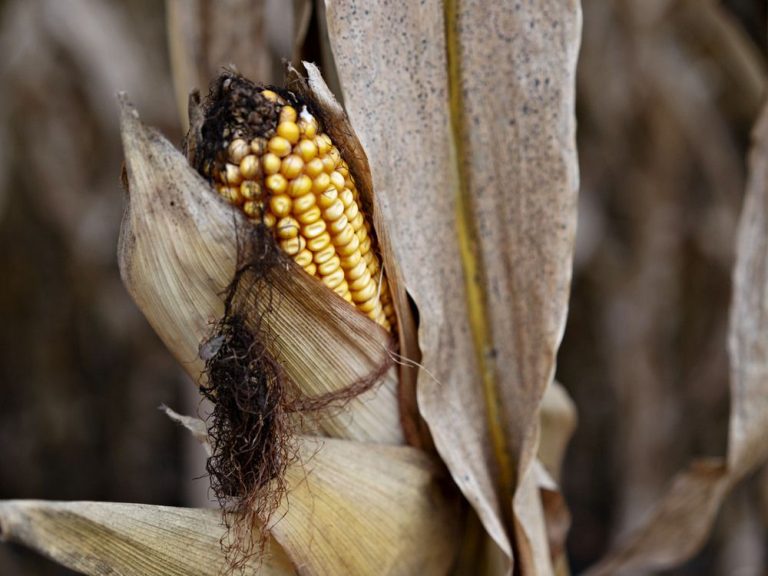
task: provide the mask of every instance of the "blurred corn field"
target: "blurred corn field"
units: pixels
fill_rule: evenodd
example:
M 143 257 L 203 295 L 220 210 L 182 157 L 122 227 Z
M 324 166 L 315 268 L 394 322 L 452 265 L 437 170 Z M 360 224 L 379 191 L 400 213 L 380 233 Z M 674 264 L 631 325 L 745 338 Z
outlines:
M 116 92 L 126 90 L 144 120 L 179 145 L 187 129 L 187 93 L 206 88 L 224 65 L 234 64 L 242 74 L 265 84 L 283 84 L 283 60 L 315 62 L 340 101 L 341 87 L 329 42 L 323 2 L 264 0 L 168 0 L 165 4 L 148 0 L 5 0 L 0 3 L 0 241 L 0 451 L 0 499 L 97 500 L 212 508 L 203 450 L 157 408 L 163 403 L 193 414 L 201 406 L 198 393 L 135 306 L 121 283 L 115 252 L 124 203 L 120 180 L 123 157 Z M 695 460 L 727 454 L 730 409 L 728 337 L 738 226 L 748 181 L 747 162 L 753 130 L 765 102 L 768 73 L 768 8 L 755 0 L 582 0 L 583 25 L 576 83 L 576 111 L 580 179 L 577 233 L 568 317 L 556 374 L 576 406 L 579 421 L 560 471 L 560 484 L 572 518 L 566 549 L 571 573 L 586 571 L 639 528 L 675 478 Z M 764 575 L 768 569 L 768 476 L 762 463 L 733 488 L 720 509 L 707 543 L 688 560 L 641 567 L 653 574 Z M 70 572 L 16 545 L 0 546 L 0 574 L 66 574 Z

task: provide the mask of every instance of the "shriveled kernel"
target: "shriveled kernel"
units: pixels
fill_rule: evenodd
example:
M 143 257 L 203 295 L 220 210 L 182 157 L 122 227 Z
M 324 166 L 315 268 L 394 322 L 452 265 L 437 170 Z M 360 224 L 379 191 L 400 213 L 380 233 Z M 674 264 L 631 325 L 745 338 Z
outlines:
M 281 174 L 275 174 L 268 176 L 265 182 L 266 187 L 274 193 L 280 194 L 286 191 L 288 184 L 286 178 Z
M 287 122 L 296 122 L 298 117 L 296 110 L 293 106 L 287 105 L 280 110 L 279 119 L 280 123 Z
M 258 218 L 261 216 L 262 208 L 262 203 L 257 201 L 246 201 L 243 206 L 243 210 L 248 217 L 253 218 Z
M 322 160 L 319 158 L 315 158 L 307 162 L 305 169 L 306 173 L 312 180 L 324 172 Z
M 313 180 L 313 190 L 316 194 L 320 194 L 326 191 L 330 185 L 330 179 L 327 173 L 322 173 Z
M 312 180 L 305 174 L 301 174 L 290 183 L 289 186 L 288 192 L 291 196 L 296 197 L 311 193 L 312 189 Z
M 259 157 L 265 153 L 267 149 L 267 142 L 265 138 L 258 137 L 251 140 L 250 145 L 252 153 L 258 157 Z
M 273 136 L 268 143 L 268 148 L 270 152 L 271 152 L 280 158 L 287 156 L 292 151 L 292 147 L 290 142 L 286 139 L 280 136 Z
M 240 193 L 244 199 L 249 200 L 253 200 L 261 195 L 261 187 L 257 182 L 246 180 L 241 183 L 240 188 Z
M 278 136 L 283 138 L 292 144 L 296 144 L 299 140 L 300 136 L 300 131 L 298 127 L 295 122 L 290 121 L 286 122 L 282 121 L 277 125 L 277 132 Z
M 277 224 L 277 234 L 280 239 L 288 239 L 297 237 L 299 234 L 300 225 L 293 217 L 282 217 Z
M 278 156 L 270 152 L 266 154 L 262 157 L 262 167 L 264 171 L 267 175 L 277 174 L 280 170 L 282 162 Z
M 304 212 L 300 214 L 296 214 L 296 217 L 299 222 L 306 225 L 313 223 L 320 220 L 321 216 L 321 211 L 317 206 L 313 206 Z
M 292 202 L 290 198 L 284 194 L 276 194 L 270 198 L 269 206 L 274 215 L 279 218 L 290 215 Z
M 239 166 L 229 163 L 227 163 L 225 167 L 224 178 L 226 183 L 233 185 L 239 185 L 242 180 L 242 176 L 239 169 Z
M 306 162 L 308 162 L 316 157 L 318 152 L 316 144 L 312 140 L 302 139 L 298 144 L 295 150 L 302 158 Z
M 239 164 L 243 158 L 250 152 L 250 146 L 245 140 L 238 138 L 231 142 L 228 147 L 228 151 L 229 161 L 235 164 Z
M 252 154 L 248 154 L 242 158 L 239 164 L 240 173 L 244 179 L 249 180 L 255 179 L 258 175 L 259 171 L 259 165 L 258 158 Z
M 299 155 L 291 154 L 282 159 L 281 172 L 287 179 L 294 179 L 302 173 L 304 166 L 304 162 Z
M 230 203 L 238 205 L 242 203 L 243 199 L 237 186 L 232 186 L 222 185 L 218 187 L 218 191 L 221 196 Z

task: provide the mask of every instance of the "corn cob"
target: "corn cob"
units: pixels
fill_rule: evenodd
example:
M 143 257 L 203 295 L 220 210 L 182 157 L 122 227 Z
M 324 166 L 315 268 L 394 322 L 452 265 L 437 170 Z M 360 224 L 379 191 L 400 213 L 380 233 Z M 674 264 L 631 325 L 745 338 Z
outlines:
M 263 99 L 258 105 L 261 114 L 265 110 L 276 117 L 263 119 L 259 130 L 249 129 L 241 111 L 234 114 L 239 121 L 224 128 L 220 138 L 220 153 L 203 168 L 222 197 L 239 208 L 254 222 L 262 222 L 273 231 L 280 248 L 306 271 L 386 329 L 391 330 L 395 317 L 389 289 L 374 248 L 370 223 L 365 218 L 356 186 L 347 164 L 314 115 L 291 94 L 292 102 L 272 90 L 260 89 L 240 77 L 229 79 L 230 84 L 240 82 L 252 90 L 252 98 Z

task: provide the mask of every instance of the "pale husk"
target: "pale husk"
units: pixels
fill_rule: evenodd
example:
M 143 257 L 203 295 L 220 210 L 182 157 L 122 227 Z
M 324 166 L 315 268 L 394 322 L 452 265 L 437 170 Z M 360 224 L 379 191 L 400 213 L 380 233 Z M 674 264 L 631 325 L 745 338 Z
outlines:
M 217 510 L 177 508 L 151 505 L 98 502 L 64 502 L 11 500 L 0 502 L 0 534 L 4 540 L 25 545 L 69 568 L 88 575 L 139 574 L 150 576 L 210 576 L 219 574 L 226 564 L 219 540 L 226 534 Z M 271 541 L 260 568 L 252 564 L 243 574 L 261 574 L 265 576 L 296 574 L 295 568 L 278 545 Z
M 189 165 L 183 155 L 158 133 L 143 126 L 135 110 L 122 98 L 122 129 L 129 195 L 119 243 L 119 262 L 124 284 L 161 339 L 196 381 L 205 368 L 198 349 L 224 314 L 223 295 L 235 274 L 239 245 L 250 225 L 238 211 L 225 203 Z M 273 270 L 271 297 L 252 302 L 251 320 L 261 319 L 260 329 L 266 330 L 269 350 L 281 363 L 290 379 L 309 397 L 338 391 L 370 375 L 390 359 L 390 337 L 377 325 L 290 262 L 284 270 Z M 334 410 L 319 421 L 320 430 L 335 437 L 395 444 L 402 442 L 396 394 L 396 372 L 392 368 L 375 388 L 349 401 L 343 410 Z
M 366 444 L 351 441 L 303 437 L 300 441 L 299 460 L 289 467 L 286 478 L 290 489 L 270 523 L 270 536 L 265 557 L 253 558 L 246 566 L 244 574 L 363 575 L 445 574 L 453 562 L 456 547 L 458 508 L 437 482 L 438 476 L 434 460 L 415 448 Z M 0 501 L 0 531 L 5 539 L 29 546 L 66 566 L 88 574 L 217 575 L 227 566 L 219 544 L 225 533 L 219 511 L 142 505 L 89 502 Z

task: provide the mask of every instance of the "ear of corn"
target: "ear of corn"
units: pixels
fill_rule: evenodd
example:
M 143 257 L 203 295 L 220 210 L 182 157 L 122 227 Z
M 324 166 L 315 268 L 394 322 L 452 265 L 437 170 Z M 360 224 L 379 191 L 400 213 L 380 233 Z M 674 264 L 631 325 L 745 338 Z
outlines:
M 375 253 L 371 227 L 363 212 L 358 192 L 348 166 L 314 115 L 304 106 L 290 103 L 272 90 L 262 89 L 254 95 L 275 105 L 261 109 L 274 111 L 276 118 L 263 120 L 260 125 L 274 125 L 265 134 L 254 136 L 236 125 L 225 129 L 222 139 L 223 154 L 207 166 L 207 176 L 212 179 L 219 194 L 229 202 L 237 206 L 254 222 L 262 222 L 272 229 L 281 249 L 306 271 L 389 331 L 396 320 L 388 286 L 378 257 Z

